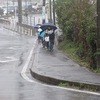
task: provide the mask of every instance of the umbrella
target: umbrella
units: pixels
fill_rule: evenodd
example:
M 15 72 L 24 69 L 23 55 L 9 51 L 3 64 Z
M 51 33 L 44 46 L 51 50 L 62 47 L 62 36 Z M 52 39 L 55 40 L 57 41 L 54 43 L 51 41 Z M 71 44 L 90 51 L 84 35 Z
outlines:
M 34 27 L 34 29 L 39 29 L 37 28 L 41 27 L 41 24 L 36 24 Z
M 41 25 L 41 29 L 44 30 L 48 29 L 48 27 L 49 27 L 54 30 L 58 29 L 57 28 L 53 23 L 45 23 Z

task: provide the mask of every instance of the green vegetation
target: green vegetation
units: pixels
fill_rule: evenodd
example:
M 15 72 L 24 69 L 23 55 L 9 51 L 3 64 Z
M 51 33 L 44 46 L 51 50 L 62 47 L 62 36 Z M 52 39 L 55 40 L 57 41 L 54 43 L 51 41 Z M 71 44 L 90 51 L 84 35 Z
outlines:
M 59 86 L 64 87 L 69 87 L 69 83 L 65 82 L 64 83 L 60 83 Z
M 64 87 L 77 89 L 80 90 L 84 90 L 93 91 L 97 92 L 100 91 L 100 87 L 88 84 L 78 83 L 71 82 L 73 83 L 67 82 L 62 82 L 64 83 L 60 83 L 58 86 Z
M 91 3 L 90 0 L 57 0 L 56 3 L 56 7 L 57 21 L 60 28 L 62 29 L 63 33 L 63 40 L 60 44 L 59 48 L 63 50 L 64 52 L 68 54 L 73 58 L 75 58 L 76 62 L 80 57 L 80 61 L 84 64 L 83 65 L 89 66 L 90 69 L 96 69 L 96 48 L 97 50 L 96 43 L 96 3 L 94 2 Z M 83 61 L 87 61 L 86 63 Z
M 100 73 L 100 68 L 98 68 L 94 70 L 96 73 Z
M 78 64 L 82 66 L 89 67 L 89 64 L 86 59 L 79 59 L 81 58 L 77 55 L 77 51 L 78 47 L 76 46 L 75 45 L 73 42 L 66 41 L 68 42 L 62 41 L 64 42 L 59 43 L 59 48 L 58 46 L 59 50 L 60 50 L 64 53 L 70 58 L 74 61 L 78 63 Z

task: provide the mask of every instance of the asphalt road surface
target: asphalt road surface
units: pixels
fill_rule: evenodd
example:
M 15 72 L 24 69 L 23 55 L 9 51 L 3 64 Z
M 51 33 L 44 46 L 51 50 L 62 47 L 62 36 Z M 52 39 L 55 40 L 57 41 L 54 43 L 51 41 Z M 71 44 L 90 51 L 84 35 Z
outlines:
M 62 88 L 61 87 L 53 86 L 48 85 L 40 82 L 36 80 L 31 77 L 29 69 L 31 66 L 29 62 L 29 61 L 33 54 L 32 54 L 34 46 L 35 41 L 35 37 L 33 36 L 28 36 L 19 34 L 5 29 L 0 25 L 0 100 L 100 100 L 100 94 L 81 92 L 80 90 L 80 92 L 75 90 Z M 30 61 L 31 63 L 33 62 L 31 61 Z

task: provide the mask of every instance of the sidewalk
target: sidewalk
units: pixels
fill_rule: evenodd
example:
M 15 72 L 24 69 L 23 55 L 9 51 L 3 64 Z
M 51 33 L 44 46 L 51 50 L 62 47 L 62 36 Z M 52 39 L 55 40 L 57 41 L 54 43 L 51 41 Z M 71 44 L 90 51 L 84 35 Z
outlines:
M 79 66 L 78 64 L 72 61 L 72 60 L 65 56 L 61 53 L 58 50 L 54 49 L 53 53 L 51 53 L 43 48 L 39 45 L 36 49 L 35 52 L 35 56 L 34 63 L 30 70 L 31 70 L 31 73 L 33 77 L 41 81 L 51 84 L 57 85 L 61 83 L 62 82 L 67 82 L 75 86 L 84 86 L 84 85 L 88 87 L 93 87 L 94 85 L 95 89 L 96 87 L 99 92 L 100 90 L 100 74 L 97 74 L 90 71 L 84 67 Z

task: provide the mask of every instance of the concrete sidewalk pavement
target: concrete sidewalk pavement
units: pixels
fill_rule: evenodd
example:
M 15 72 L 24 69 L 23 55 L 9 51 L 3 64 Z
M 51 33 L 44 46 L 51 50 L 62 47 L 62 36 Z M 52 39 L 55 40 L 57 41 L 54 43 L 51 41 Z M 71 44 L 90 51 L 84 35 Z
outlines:
M 51 53 L 45 49 L 43 48 L 41 47 L 43 46 L 38 45 L 38 46 L 35 51 L 35 54 L 34 63 L 31 68 L 31 70 L 30 70 L 33 77 L 41 81 L 51 84 L 57 85 L 63 82 L 66 82 L 75 86 L 83 86 L 92 88 L 94 87 L 98 90 L 96 91 L 100 91 L 100 74 L 97 74 L 90 71 L 86 68 L 85 67 L 81 67 L 81 66 L 74 62 L 66 56 L 64 55 L 59 51 L 55 49 L 53 49 L 55 50 Z

